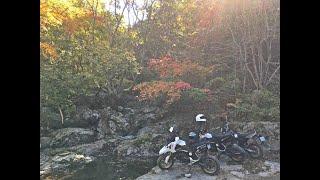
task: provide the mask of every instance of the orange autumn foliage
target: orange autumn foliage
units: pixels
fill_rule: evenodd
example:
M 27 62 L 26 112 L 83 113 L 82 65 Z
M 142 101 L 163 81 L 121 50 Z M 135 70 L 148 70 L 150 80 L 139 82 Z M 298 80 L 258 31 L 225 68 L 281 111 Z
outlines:
M 138 98 L 142 101 L 146 100 L 151 101 L 157 101 L 158 98 L 164 98 L 165 104 L 169 105 L 180 100 L 181 100 L 183 92 L 186 90 L 192 90 L 194 86 L 201 84 L 201 82 L 205 80 L 206 76 L 210 73 L 213 67 L 205 67 L 198 64 L 189 60 L 185 61 L 177 61 L 170 56 L 167 55 L 162 58 L 158 59 L 151 59 L 148 64 L 148 69 L 149 69 L 158 73 L 160 78 L 158 81 L 146 82 L 136 85 L 133 90 L 139 92 L 140 94 Z M 210 94 L 206 89 L 202 89 L 204 94 Z
M 148 68 L 158 73 L 161 79 L 162 78 L 170 78 L 182 80 L 189 83 L 194 86 L 197 86 L 200 81 L 205 79 L 208 74 L 213 70 L 213 66 L 205 67 L 198 64 L 189 60 L 183 61 L 177 61 L 173 59 L 173 58 L 169 56 L 166 56 L 160 59 L 151 59 L 148 64 Z
M 133 89 L 135 91 L 139 91 L 140 93 L 139 100 L 156 100 L 156 98 L 162 95 L 166 95 L 166 104 L 168 105 L 179 100 L 181 96 L 181 91 L 185 89 L 191 88 L 190 84 L 182 82 L 176 82 L 178 83 L 173 82 L 155 81 L 151 82 L 145 82 L 135 86 Z
M 54 47 L 55 46 L 53 46 L 49 44 L 44 42 L 40 42 L 40 48 L 42 51 L 44 56 L 48 58 L 50 57 L 54 60 L 58 57 L 57 53 Z

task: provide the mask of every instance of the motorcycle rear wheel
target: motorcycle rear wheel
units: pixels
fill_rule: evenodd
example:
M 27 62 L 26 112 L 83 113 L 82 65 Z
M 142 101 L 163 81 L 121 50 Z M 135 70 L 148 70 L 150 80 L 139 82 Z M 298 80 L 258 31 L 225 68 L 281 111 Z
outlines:
M 170 154 L 167 153 L 165 154 L 163 154 L 159 156 L 157 160 L 157 164 L 159 167 L 159 168 L 164 170 L 169 169 L 173 166 L 174 162 L 174 159 L 172 154 L 168 161 L 168 163 L 165 163 L 165 161 L 166 157 Z

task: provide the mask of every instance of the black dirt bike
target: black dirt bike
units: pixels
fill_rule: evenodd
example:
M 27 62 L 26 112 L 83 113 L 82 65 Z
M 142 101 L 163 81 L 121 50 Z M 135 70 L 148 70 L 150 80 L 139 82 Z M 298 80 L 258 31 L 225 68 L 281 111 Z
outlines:
M 251 158 L 258 159 L 263 157 L 263 150 L 261 145 L 265 143 L 266 139 L 264 136 L 257 134 L 256 130 L 250 133 L 241 133 L 233 131 L 229 128 L 229 123 L 227 122 L 226 121 L 221 129 L 221 132 L 224 134 L 230 132 L 230 131 L 234 132 L 235 136 L 235 140 L 239 146 L 243 148 L 249 154 Z
M 215 154 L 219 160 L 221 156 L 221 155 L 225 155 L 229 157 L 234 161 L 238 162 L 242 162 L 246 159 L 247 155 L 247 152 L 241 147 L 237 144 L 236 138 L 237 134 L 236 135 L 233 131 L 229 131 L 225 133 L 213 133 L 211 138 L 205 138 L 206 143 L 211 146 L 210 147 L 210 153 Z

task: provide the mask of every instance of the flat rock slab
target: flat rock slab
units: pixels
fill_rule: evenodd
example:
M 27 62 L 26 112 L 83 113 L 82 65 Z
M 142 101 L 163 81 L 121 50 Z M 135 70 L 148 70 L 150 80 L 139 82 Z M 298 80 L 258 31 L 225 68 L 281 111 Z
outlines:
M 150 172 L 144 175 L 137 178 L 136 180 L 162 180 L 167 179 L 167 180 L 171 179 L 192 180 L 238 180 L 242 179 L 249 180 L 280 180 L 280 171 L 275 173 L 273 172 L 262 172 L 258 174 L 249 174 L 243 169 L 241 165 L 228 165 L 230 166 L 223 165 L 221 166 L 220 173 L 216 176 L 211 176 L 204 173 L 199 166 L 192 166 L 192 175 L 190 178 L 184 177 L 184 174 L 188 172 L 187 166 L 179 163 L 175 163 L 171 169 L 167 170 L 162 170 L 158 167 L 154 167 Z M 266 164 L 270 164 L 268 161 Z

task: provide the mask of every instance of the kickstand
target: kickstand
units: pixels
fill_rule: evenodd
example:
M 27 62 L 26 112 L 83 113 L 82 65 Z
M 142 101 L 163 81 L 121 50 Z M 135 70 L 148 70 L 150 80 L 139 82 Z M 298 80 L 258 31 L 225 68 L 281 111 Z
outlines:
M 187 173 L 184 174 L 185 177 L 190 178 L 191 176 L 191 169 L 193 165 L 192 164 L 188 164 L 188 169 Z

